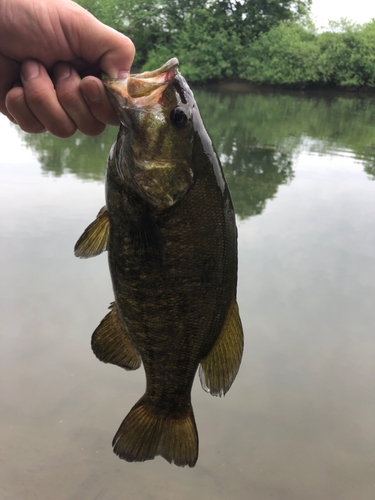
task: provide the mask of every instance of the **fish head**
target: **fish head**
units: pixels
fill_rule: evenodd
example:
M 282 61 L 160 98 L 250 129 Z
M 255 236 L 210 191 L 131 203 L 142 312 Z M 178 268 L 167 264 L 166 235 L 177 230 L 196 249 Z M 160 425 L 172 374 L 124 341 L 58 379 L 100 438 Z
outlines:
M 194 183 L 194 175 L 192 167 L 192 153 L 194 133 L 193 120 L 194 109 L 196 106 L 193 94 L 182 76 L 178 73 L 178 61 L 175 57 L 155 71 L 131 75 L 125 79 L 111 79 L 106 76 L 102 76 L 108 95 L 117 112 L 122 125 L 118 140 L 119 148 L 116 168 L 119 178 L 138 193 L 147 203 L 157 210 L 166 210 L 184 197 Z

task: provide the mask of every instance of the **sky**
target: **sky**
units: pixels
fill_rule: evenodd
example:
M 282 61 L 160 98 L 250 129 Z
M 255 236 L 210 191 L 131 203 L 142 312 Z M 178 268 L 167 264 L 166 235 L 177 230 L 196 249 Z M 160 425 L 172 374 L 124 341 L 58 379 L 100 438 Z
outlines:
M 371 20 L 371 18 L 375 18 L 375 0 L 313 0 L 311 12 L 316 25 L 319 27 L 327 26 L 329 20 L 338 20 L 342 17 L 346 17 L 351 20 L 361 24 L 365 23 Z

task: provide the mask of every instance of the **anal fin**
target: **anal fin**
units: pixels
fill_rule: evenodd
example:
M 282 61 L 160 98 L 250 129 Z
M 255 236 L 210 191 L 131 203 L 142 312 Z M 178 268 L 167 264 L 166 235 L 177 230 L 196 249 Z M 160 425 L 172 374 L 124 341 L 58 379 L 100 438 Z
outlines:
M 106 315 L 94 332 L 92 336 L 92 348 L 94 353 L 100 361 L 117 365 L 127 370 L 134 370 L 140 367 L 141 363 L 141 358 L 139 354 L 132 345 L 125 325 L 121 320 L 118 314 L 116 303 L 112 303 L 110 307 L 111 312 Z
M 199 371 L 200 378 L 203 389 L 213 395 L 218 396 L 225 395 L 231 386 L 238 372 L 242 358 L 244 341 L 241 321 L 239 315 L 238 305 L 234 299 L 229 309 L 221 332 L 215 344 L 208 355 L 201 360 Z
M 81 258 L 88 258 L 96 256 L 107 250 L 107 246 L 109 234 L 109 219 L 105 205 L 99 212 L 96 219 L 87 227 L 77 242 L 74 249 L 75 256 Z

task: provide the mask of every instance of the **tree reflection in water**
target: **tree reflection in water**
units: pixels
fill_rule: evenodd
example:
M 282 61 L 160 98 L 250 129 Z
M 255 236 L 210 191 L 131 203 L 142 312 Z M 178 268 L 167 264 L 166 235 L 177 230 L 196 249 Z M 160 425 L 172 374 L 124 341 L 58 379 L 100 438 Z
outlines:
M 374 97 L 364 98 L 331 94 L 307 94 L 297 93 L 290 95 L 275 93 L 238 93 L 198 89 L 195 93 L 203 119 L 221 160 L 238 216 L 244 218 L 263 213 L 267 200 L 274 198 L 280 185 L 291 182 L 293 178 L 293 159 L 301 150 L 322 154 L 338 150 L 349 151 L 364 164 L 364 168 L 370 179 L 375 179 L 375 114 Z M 20 132 L 26 144 L 36 152 L 44 172 L 58 176 L 69 173 L 86 180 L 103 180 L 108 154 L 117 134 L 116 128 L 108 127 L 104 133 L 94 138 L 77 133 L 69 139 L 59 139 L 47 134 L 31 135 Z

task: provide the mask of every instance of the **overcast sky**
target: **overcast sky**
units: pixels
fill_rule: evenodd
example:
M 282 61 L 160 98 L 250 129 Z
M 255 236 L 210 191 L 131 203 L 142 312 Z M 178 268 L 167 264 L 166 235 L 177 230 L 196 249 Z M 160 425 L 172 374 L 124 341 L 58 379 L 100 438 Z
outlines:
M 349 19 L 362 24 L 371 20 L 371 18 L 375 18 L 375 0 L 313 0 L 311 9 L 315 24 L 319 27 L 326 26 L 328 20 L 338 20 L 342 17 L 346 17 Z

